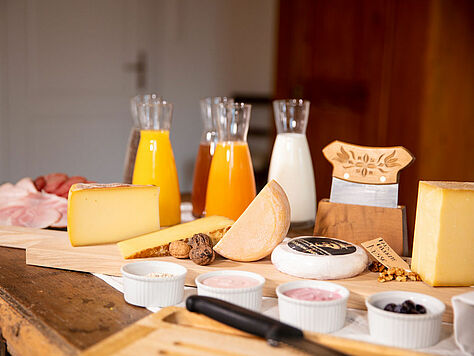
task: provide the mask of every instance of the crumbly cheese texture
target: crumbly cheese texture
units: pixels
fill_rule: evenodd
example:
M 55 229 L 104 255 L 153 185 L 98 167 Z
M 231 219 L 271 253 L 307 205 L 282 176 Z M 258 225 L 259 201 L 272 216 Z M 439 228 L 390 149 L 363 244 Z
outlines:
M 440 182 L 420 181 L 419 186 L 412 260 L 411 268 L 420 275 L 423 281 L 432 286 L 469 286 L 474 285 L 474 182 Z
M 119 184 L 76 184 L 71 187 L 68 198 L 67 223 L 69 238 L 73 246 L 82 246 L 113 243 L 160 229 L 159 216 L 159 187 L 151 186 L 139 186 Z
M 174 241 L 182 240 L 187 242 L 194 234 L 203 233 L 209 236 L 213 244 L 217 243 L 234 222 L 234 221 L 225 217 L 217 216 L 210 216 L 204 218 L 198 219 L 190 222 L 177 225 L 158 231 L 120 242 L 117 244 L 123 257 L 127 259 L 151 257 L 157 257 L 169 255 L 169 244 Z
M 277 245 L 283 241 L 289 229 L 290 223 L 290 207 L 288 199 L 283 189 L 276 181 L 272 180 L 267 184 L 251 203 L 239 218 L 214 248 L 218 254 L 229 259 L 237 261 L 255 261 L 263 258 L 270 254 Z

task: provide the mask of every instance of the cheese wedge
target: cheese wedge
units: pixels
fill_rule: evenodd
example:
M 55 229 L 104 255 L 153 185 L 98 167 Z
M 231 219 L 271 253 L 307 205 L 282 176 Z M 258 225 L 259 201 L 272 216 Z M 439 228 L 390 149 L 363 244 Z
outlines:
M 159 187 L 151 186 L 139 186 L 120 184 L 84 184 L 80 183 L 72 186 L 69 190 L 67 216 L 67 225 L 70 241 L 73 246 L 80 246 L 112 243 L 161 229 L 160 228 L 159 219 Z
M 157 257 L 169 255 L 169 244 L 174 241 L 182 240 L 187 242 L 194 234 L 203 233 L 209 236 L 214 245 L 218 242 L 233 223 L 234 221 L 225 217 L 217 216 L 211 216 L 192 221 L 187 223 L 177 225 L 158 231 L 140 236 L 135 238 L 120 242 L 117 244 L 123 257 L 127 259 L 151 257 Z
M 282 242 L 288 232 L 290 224 L 290 207 L 288 199 L 283 189 L 276 181 L 272 180 L 267 184 L 255 198 L 239 218 L 213 249 L 222 256 L 237 261 L 255 261 L 265 257 L 271 253 L 276 246 Z
M 419 186 L 411 268 L 420 275 L 423 281 L 432 286 L 469 286 L 474 285 L 474 182 L 444 182 L 420 181 Z

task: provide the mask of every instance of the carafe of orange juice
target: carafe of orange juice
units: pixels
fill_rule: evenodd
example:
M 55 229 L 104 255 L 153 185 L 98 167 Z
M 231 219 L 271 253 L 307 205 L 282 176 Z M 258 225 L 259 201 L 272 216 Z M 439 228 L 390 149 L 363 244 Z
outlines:
M 138 106 L 143 103 L 152 100 L 161 99 L 160 95 L 156 93 L 150 94 L 137 95 L 130 99 L 130 105 L 131 113 L 132 115 L 133 125 L 130 131 L 125 159 L 124 163 L 124 167 L 123 182 L 128 184 L 132 184 L 134 166 L 138 147 L 140 139 L 140 127 L 138 117 Z
M 225 97 L 208 97 L 200 100 L 201 111 L 201 115 L 203 123 L 203 128 L 199 148 L 197 153 L 194 171 L 193 184 L 191 197 L 192 207 L 192 213 L 194 217 L 200 217 L 204 214 L 209 172 L 212 158 L 217 142 L 217 137 L 216 116 L 219 103 L 232 103 L 234 99 Z
M 172 104 L 157 98 L 157 99 L 142 103 L 138 107 L 138 113 L 140 129 L 140 140 L 137 152 L 133 174 L 133 184 L 144 185 L 154 185 L 160 187 L 159 205 L 160 221 L 160 226 L 168 226 L 180 223 L 180 195 L 178 177 L 172 148 L 170 140 L 170 131 L 173 107 Z
M 206 215 L 220 215 L 237 220 L 256 195 L 256 188 L 253 167 L 247 142 L 247 138 L 251 109 L 251 105 L 242 103 L 223 103 L 218 106 L 217 125 L 218 141 L 211 164 L 206 197 Z

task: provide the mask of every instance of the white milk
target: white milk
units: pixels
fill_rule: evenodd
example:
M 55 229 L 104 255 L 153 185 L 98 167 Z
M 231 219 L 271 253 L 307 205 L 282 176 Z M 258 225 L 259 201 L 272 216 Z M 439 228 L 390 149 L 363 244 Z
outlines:
M 314 220 L 316 213 L 316 192 L 312 162 L 308 144 L 305 134 L 291 133 L 279 133 L 276 138 L 273 149 L 270 165 L 268 181 L 275 179 L 284 189 L 289 199 L 291 210 L 291 223 L 306 223 Z

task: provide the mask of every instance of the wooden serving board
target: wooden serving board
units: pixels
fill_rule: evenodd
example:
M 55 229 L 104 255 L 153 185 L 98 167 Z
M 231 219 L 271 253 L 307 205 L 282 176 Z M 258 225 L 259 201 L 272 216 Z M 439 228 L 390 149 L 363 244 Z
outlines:
M 7 247 L 25 249 L 38 243 L 50 239 L 56 240 L 59 238 L 63 238 L 65 233 L 64 231 L 52 230 L 38 229 L 34 229 L 22 227 L 12 226 L 6 226 L 0 225 L 0 246 Z
M 301 279 L 280 272 L 274 268 L 269 258 L 251 263 L 239 262 L 218 258 L 210 266 L 199 266 L 188 260 L 179 260 L 173 257 L 165 257 L 142 259 L 126 260 L 122 258 L 116 244 L 79 247 L 71 246 L 66 232 L 20 228 L 16 228 L 22 230 L 26 240 L 37 242 L 26 247 L 26 263 L 32 265 L 78 271 L 120 276 L 120 267 L 125 264 L 141 260 L 154 260 L 174 262 L 182 265 L 188 269 L 185 283 L 189 286 L 195 286 L 194 280 L 199 274 L 212 271 L 226 269 L 234 269 L 254 272 L 263 276 L 266 280 L 263 292 L 264 296 L 276 297 L 275 288 L 280 284 L 290 281 Z M 351 291 L 347 307 L 365 310 L 365 298 L 375 293 L 393 290 L 398 290 L 428 294 L 438 298 L 446 304 L 446 311 L 443 317 L 443 321 L 452 322 L 453 318 L 453 312 L 451 304 L 451 298 L 456 295 L 473 290 L 469 287 L 431 287 L 422 282 L 389 282 L 381 283 L 377 281 L 377 274 L 367 271 L 353 278 L 333 280 Z M 0 227 L 0 236 L 6 233 Z M 0 246 L 3 246 L 1 238 Z
M 285 345 L 275 347 L 269 346 L 264 340 L 225 325 L 199 314 L 189 312 L 182 308 L 168 307 L 155 314 L 151 314 L 85 351 L 82 356 L 128 355 L 132 356 L 146 354 L 182 356 L 182 355 L 211 356 L 225 355 L 230 356 L 249 356 L 272 355 L 278 356 L 297 355 L 304 355 Z M 311 340 L 351 355 L 405 355 L 414 356 L 423 354 L 409 350 L 390 347 L 337 337 L 325 334 L 305 333 L 305 337 Z

